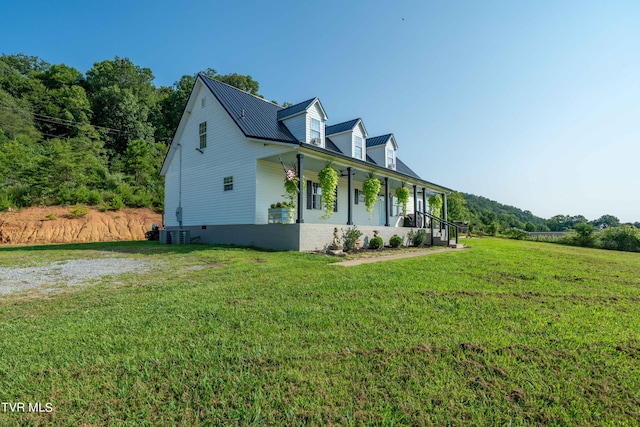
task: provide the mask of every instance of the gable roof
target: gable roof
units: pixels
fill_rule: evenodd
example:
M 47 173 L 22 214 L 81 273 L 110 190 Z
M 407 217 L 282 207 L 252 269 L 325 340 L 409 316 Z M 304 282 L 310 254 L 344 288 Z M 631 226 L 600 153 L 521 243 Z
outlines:
M 327 118 L 327 116 L 322 105 L 317 97 L 296 104 L 278 111 L 277 118 L 278 120 L 282 120 L 289 117 L 299 114 L 308 110 L 313 104 L 317 103 L 325 121 Z
M 285 142 L 299 143 L 285 125 L 277 120 L 279 111 L 284 109 L 270 102 L 226 84 L 199 74 L 198 77 L 216 98 L 243 133 L 248 137 Z
M 366 147 L 371 147 L 386 144 L 388 141 L 393 135 L 394 134 L 389 134 L 385 135 L 368 138 L 366 140 Z
M 328 150 L 333 151 L 337 153 L 344 154 L 329 138 L 325 138 L 325 148 Z
M 397 157 L 396 158 L 396 171 L 415 178 L 422 180 L 422 178 Z
M 325 135 L 330 135 L 339 133 L 347 131 L 354 129 L 357 124 L 362 119 L 358 118 L 349 121 L 325 127 Z

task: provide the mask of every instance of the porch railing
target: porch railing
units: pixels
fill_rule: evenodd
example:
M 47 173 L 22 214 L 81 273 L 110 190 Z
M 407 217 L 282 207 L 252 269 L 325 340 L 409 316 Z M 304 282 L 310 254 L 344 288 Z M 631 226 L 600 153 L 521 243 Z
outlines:
M 424 217 L 430 218 L 431 240 L 431 247 L 434 243 L 434 222 L 437 222 L 438 226 L 440 230 L 446 229 L 447 238 L 450 242 L 450 233 L 452 229 L 455 231 L 455 241 L 457 246 L 459 239 L 459 226 L 453 223 L 448 221 L 426 212 L 418 212 L 414 220 L 417 224 L 418 215 L 424 215 L 422 222 L 426 225 L 426 221 L 424 221 Z

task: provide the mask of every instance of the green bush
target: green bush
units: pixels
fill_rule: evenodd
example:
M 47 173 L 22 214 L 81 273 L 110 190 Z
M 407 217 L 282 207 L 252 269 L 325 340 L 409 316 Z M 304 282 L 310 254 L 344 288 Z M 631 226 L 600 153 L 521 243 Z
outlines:
M 134 206 L 134 195 L 132 189 L 126 184 L 122 184 L 117 187 L 116 191 L 116 195 L 120 197 L 125 206 Z
M 11 199 L 7 193 L 1 193 L 0 196 L 0 211 L 5 211 L 11 209 L 14 204 L 12 199 Z
M 595 242 L 595 238 L 594 234 L 596 227 L 590 224 L 586 223 L 579 223 L 574 226 L 575 236 L 573 236 L 573 240 L 577 246 L 590 247 L 594 246 Z
M 369 242 L 369 249 L 379 249 L 383 247 L 384 246 L 384 242 L 382 238 L 380 237 L 373 237 Z
M 353 249 L 357 240 L 361 237 L 363 233 L 355 226 L 348 228 L 345 232 L 344 228 L 342 231 L 343 233 L 342 237 L 343 243 L 343 247 L 345 251 L 349 251 Z
M 399 236 L 395 235 L 391 237 L 389 241 L 390 246 L 394 248 L 397 248 L 402 245 L 403 241 L 403 239 Z
M 48 220 L 55 220 L 57 217 L 55 213 L 50 213 L 46 215 L 45 214 L 45 218 Z
M 492 222 L 492 223 L 487 226 L 486 226 L 485 230 L 486 234 L 493 236 L 495 236 L 497 233 L 499 229 L 499 226 L 497 222 Z
M 418 229 L 420 230 L 414 231 L 413 230 L 408 233 L 408 238 L 412 245 L 417 247 L 420 246 L 425 243 L 426 239 L 426 230 L 422 229 Z
M 625 225 L 618 227 L 611 227 L 607 228 L 600 233 L 600 244 L 603 248 L 608 249 L 623 251 L 640 252 L 640 230 L 632 226 Z
M 118 211 L 122 209 L 125 205 L 124 201 L 123 200 L 120 195 L 115 195 L 110 202 L 111 209 L 115 211 Z
M 89 199 L 89 192 L 88 188 L 84 185 L 82 185 L 75 189 L 72 193 L 73 202 L 78 203 L 87 203 Z
M 88 208 L 83 205 L 79 204 L 76 204 L 69 212 L 71 218 L 78 219 L 76 218 L 81 218 L 87 215 L 89 211 Z
M 103 198 L 101 193 L 97 190 L 91 190 L 88 195 L 87 202 L 89 204 L 93 206 L 97 206 L 103 202 Z
M 519 228 L 512 228 L 508 230 L 507 234 L 508 236 L 513 239 L 520 240 L 524 240 L 528 238 L 530 234 L 526 231 Z

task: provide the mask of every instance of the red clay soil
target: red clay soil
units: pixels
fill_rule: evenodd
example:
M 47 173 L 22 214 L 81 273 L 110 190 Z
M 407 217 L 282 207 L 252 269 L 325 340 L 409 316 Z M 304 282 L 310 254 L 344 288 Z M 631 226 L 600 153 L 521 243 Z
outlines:
M 10 212 L 0 212 L 0 244 L 23 244 L 66 243 L 131 240 L 144 240 L 146 231 L 151 230 L 152 224 L 162 225 L 162 215 L 146 208 L 126 208 L 116 212 L 103 212 L 89 208 L 87 215 L 81 218 L 72 218 L 70 214 L 72 206 L 51 206 L 47 207 L 32 207 Z

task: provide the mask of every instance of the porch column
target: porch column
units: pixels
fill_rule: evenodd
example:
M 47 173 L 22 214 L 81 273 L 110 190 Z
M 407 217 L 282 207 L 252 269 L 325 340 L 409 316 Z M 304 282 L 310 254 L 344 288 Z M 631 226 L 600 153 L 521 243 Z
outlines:
M 422 210 L 423 216 L 423 228 L 426 228 L 426 222 L 427 224 L 426 218 L 427 220 L 426 213 L 426 190 L 423 186 L 422 191 L 422 202 L 423 212 Z
M 304 189 L 303 191 L 304 179 L 303 168 L 304 154 L 298 152 L 297 157 L 297 168 L 299 181 L 298 185 L 297 206 L 297 216 L 296 223 L 304 223 L 303 214 L 303 197 Z
M 414 211 L 414 216 L 413 227 L 417 227 L 418 214 L 417 203 L 417 186 L 415 185 L 413 185 L 413 191 Z
M 353 194 L 352 171 L 352 167 L 347 167 L 348 181 L 348 202 L 347 221 L 347 225 L 353 225 L 352 214 L 353 204 L 352 196 L 353 198 Z
M 390 212 L 391 205 L 390 201 L 391 201 L 389 193 L 389 179 L 390 178 L 386 177 L 384 178 L 385 184 L 385 226 L 390 226 L 389 220 Z
M 448 220 L 447 211 L 447 198 L 446 193 L 442 193 L 442 201 L 443 199 L 442 210 L 443 210 L 442 215 L 443 220 L 446 221 Z

